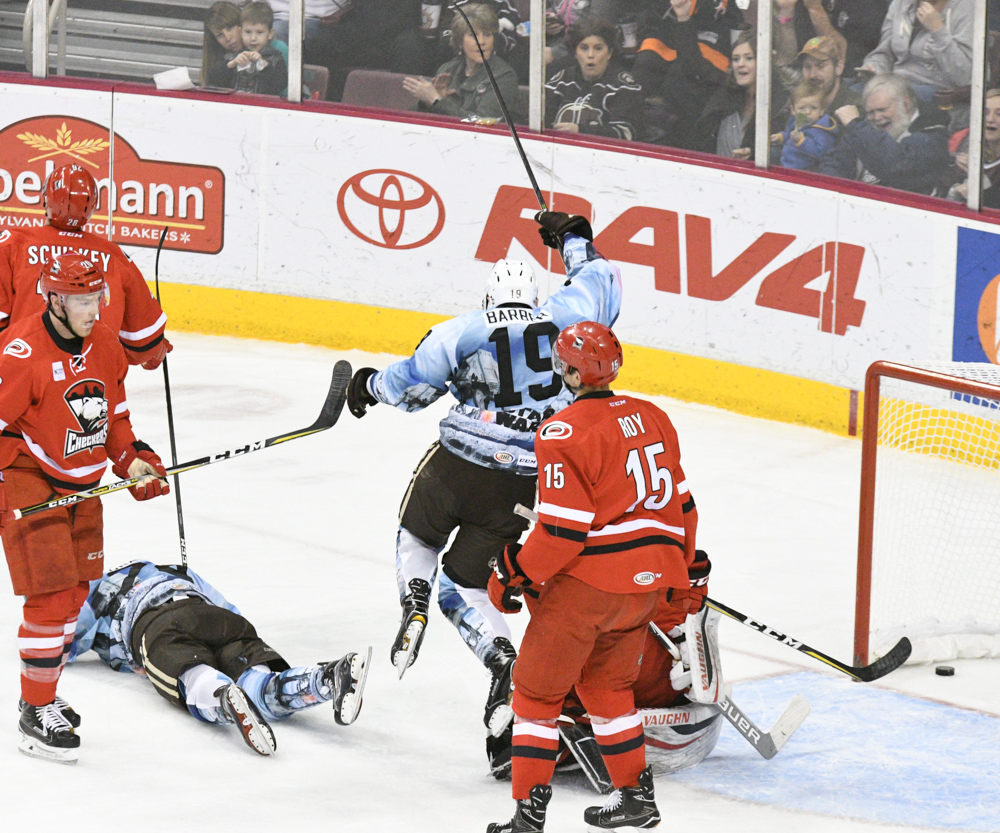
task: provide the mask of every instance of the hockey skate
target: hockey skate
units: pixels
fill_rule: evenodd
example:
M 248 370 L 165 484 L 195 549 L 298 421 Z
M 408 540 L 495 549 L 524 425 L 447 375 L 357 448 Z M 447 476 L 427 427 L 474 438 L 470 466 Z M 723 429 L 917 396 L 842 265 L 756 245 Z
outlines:
M 497 738 L 487 733 L 486 740 L 486 750 L 492 776 L 496 779 L 502 781 L 510 781 L 512 776 L 512 744 L 513 726 L 509 725 Z
M 234 682 L 219 689 L 218 694 L 223 714 L 240 729 L 241 735 L 248 746 L 263 757 L 276 753 L 276 742 L 271 728 L 242 688 Z
M 81 717 L 64 699 L 57 695 L 54 701 L 55 706 L 69 723 L 74 730 L 78 728 L 81 724 Z M 19 712 L 23 711 L 27 704 L 24 700 L 19 698 L 18 705 Z
M 547 805 L 551 799 L 552 791 L 550 785 L 537 785 L 531 788 L 528 799 L 518 800 L 514 815 L 510 821 L 501 823 L 490 823 L 487 828 L 487 833 L 543 833 Z
M 349 725 L 356 720 L 362 705 L 362 697 L 373 649 L 369 647 L 364 655 L 356 653 L 349 653 L 339 660 L 328 663 L 323 667 L 323 680 L 331 688 L 335 721 L 341 725 Z
M 498 737 L 510 725 L 514 715 L 511 707 L 513 667 L 517 654 L 511 643 L 505 637 L 497 637 L 492 641 L 496 651 L 487 664 L 492 676 L 491 686 L 485 708 L 484 722 L 492 737 Z
M 391 661 L 396 668 L 400 680 L 408 667 L 415 663 L 427 623 L 431 588 L 426 580 L 414 578 L 408 583 L 409 591 L 402 601 L 402 617 L 398 633 L 391 649 Z
M 18 750 L 27 755 L 58 763 L 73 764 L 77 763 L 80 738 L 54 702 L 47 705 L 38 707 L 25 703 L 21 710 L 19 724 L 22 739 Z
M 655 803 L 652 773 L 651 767 L 647 766 L 639 776 L 639 785 L 635 787 L 625 787 L 614 791 L 603 807 L 591 807 L 585 810 L 584 819 L 591 831 L 614 830 L 632 831 L 651 828 L 660 824 L 660 815 Z

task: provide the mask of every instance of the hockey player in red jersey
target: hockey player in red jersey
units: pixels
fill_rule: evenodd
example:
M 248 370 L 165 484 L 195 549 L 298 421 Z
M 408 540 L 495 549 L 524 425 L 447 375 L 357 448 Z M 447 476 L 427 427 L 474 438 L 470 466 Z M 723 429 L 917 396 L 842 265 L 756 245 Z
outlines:
M 513 613 L 522 606 L 517 596 L 527 593 L 531 615 L 514 669 L 512 775 L 516 812 L 509 822 L 489 824 L 488 833 L 536 833 L 542 831 L 559 744 L 557 720 L 573 687 L 587 711 L 615 792 L 605 806 L 588 808 L 584 819 L 593 829 L 648 828 L 659 823 L 650 768 L 645 763 L 643 723 L 635 708 L 633 693 L 649 624 L 663 598 L 676 606 L 681 617 L 702 605 L 700 592 L 690 589 L 689 568 L 694 562 L 697 515 L 681 464 L 677 435 L 667 415 L 651 403 L 609 390 L 623 361 L 621 346 L 610 329 L 593 321 L 569 326 L 556 339 L 553 362 L 576 401 L 540 426 L 535 446 L 539 473 L 538 521 L 523 546 L 508 544 L 488 585 L 491 599 L 499 609 Z
M 138 501 L 169 492 L 162 461 L 148 445 L 137 440 L 131 427 L 124 386 L 128 364 L 118 336 L 97 319 L 108 290 L 101 268 L 81 254 L 65 252 L 52 258 L 42 267 L 39 284 L 47 309 L 10 325 L 0 341 L 0 471 L 0 529 L 14 593 L 25 597 L 18 643 L 21 660 L 21 752 L 61 763 L 75 763 L 81 738 L 74 732 L 80 718 L 55 692 L 73 638 L 78 613 L 89 592 L 89 583 L 103 574 L 103 519 L 99 497 L 14 521 L 9 510 L 98 485 L 110 459 L 115 475 L 124 478 L 144 477 L 131 491 Z
M 42 312 L 47 307 L 38 285 L 39 269 L 59 253 L 75 252 L 85 256 L 100 267 L 107 283 L 106 305 L 100 313 L 100 319 L 121 341 L 130 365 L 140 364 L 148 370 L 158 367 L 172 347 L 164 335 L 166 317 L 156 299 L 152 297 L 142 275 L 117 244 L 84 229 L 97 205 L 98 191 L 94 178 L 81 165 L 71 164 L 54 169 L 46 179 L 44 197 L 47 226 L 0 230 L 0 330 L 22 319 Z

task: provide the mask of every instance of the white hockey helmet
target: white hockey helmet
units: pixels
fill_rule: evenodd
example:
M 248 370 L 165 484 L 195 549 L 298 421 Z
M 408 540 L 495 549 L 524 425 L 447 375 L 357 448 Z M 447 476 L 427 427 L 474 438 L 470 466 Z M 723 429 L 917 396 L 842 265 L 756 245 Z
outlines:
M 524 304 L 533 308 L 538 304 L 538 285 L 531 266 L 525 261 L 500 259 L 496 262 L 487 280 L 483 309 L 487 310 L 506 303 Z

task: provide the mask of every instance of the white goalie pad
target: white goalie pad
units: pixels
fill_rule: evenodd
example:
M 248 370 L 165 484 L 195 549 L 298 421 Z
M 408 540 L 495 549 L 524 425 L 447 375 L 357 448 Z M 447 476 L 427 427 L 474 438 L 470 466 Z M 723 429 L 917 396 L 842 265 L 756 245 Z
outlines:
M 709 755 L 716 745 L 724 721 L 718 709 L 712 705 L 692 704 L 673 708 L 639 709 L 638 714 L 643 720 L 647 763 L 652 765 L 655 774 L 670 774 L 696 765 Z
M 724 699 L 724 687 L 718 643 L 718 625 L 721 613 L 706 606 L 699 613 L 688 615 L 683 626 L 685 637 L 686 657 L 691 675 L 690 688 L 687 696 L 696 703 L 711 704 L 718 703 Z

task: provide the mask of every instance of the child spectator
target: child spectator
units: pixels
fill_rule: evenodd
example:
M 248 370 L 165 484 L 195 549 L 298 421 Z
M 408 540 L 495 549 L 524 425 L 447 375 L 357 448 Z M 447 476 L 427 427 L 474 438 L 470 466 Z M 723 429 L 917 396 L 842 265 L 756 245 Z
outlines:
M 800 170 L 817 170 L 820 162 L 835 146 L 839 131 L 837 124 L 831 116 L 824 112 L 823 91 L 817 82 L 808 81 L 800 83 L 790 95 L 792 115 L 784 131 L 772 135 L 772 158 L 783 166 Z
M 210 5 L 204 24 L 204 38 L 201 80 L 202 85 L 221 87 L 232 87 L 231 72 L 226 65 L 228 60 L 225 56 L 239 53 L 243 48 L 241 32 L 241 14 L 238 6 L 227 0 L 221 0 Z
M 241 34 L 243 51 L 229 57 L 226 66 L 236 74 L 236 90 L 242 92 L 279 95 L 287 88 L 287 65 L 281 53 L 272 45 L 274 14 L 269 4 L 261 0 L 253 0 L 241 10 Z
M 1000 208 L 1000 89 L 993 88 L 986 92 L 983 125 L 981 206 L 991 208 Z M 951 187 L 947 195 L 949 199 L 966 202 L 968 195 L 969 141 L 968 139 L 969 129 L 964 129 L 952 136 L 951 141 L 955 146 L 955 172 L 961 175 L 964 179 Z

